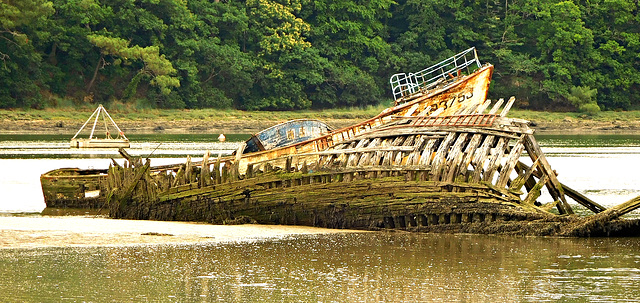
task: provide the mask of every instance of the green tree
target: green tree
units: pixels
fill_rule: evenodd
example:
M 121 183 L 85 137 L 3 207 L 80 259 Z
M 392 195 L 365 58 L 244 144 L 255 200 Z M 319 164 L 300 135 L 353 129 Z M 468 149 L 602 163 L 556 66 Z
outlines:
M 570 88 L 570 89 L 566 97 L 579 111 L 588 113 L 593 114 L 600 111 L 600 109 L 596 102 L 595 98 L 597 94 L 597 89 L 591 89 L 588 87 L 578 86 L 574 86 Z
M 41 107 L 43 103 L 41 91 L 47 89 L 42 82 L 46 78 L 42 75 L 40 64 L 42 54 L 34 47 L 33 40 L 46 35 L 46 21 L 53 12 L 53 6 L 50 1 L 38 0 L 22 0 L 18 1 L 0 1 L 0 8 L 0 107 L 4 108 L 19 107 Z
M 390 45 L 387 41 L 389 34 L 385 24 L 391 16 L 390 8 L 394 1 L 386 0 L 362 1 L 338 1 L 321 0 L 314 1 L 303 7 L 302 17 L 311 25 L 309 40 L 313 46 L 327 61 L 315 61 L 323 64 L 323 81 L 312 86 L 310 92 L 315 107 L 360 106 L 377 103 L 385 99 L 383 93 L 389 74 L 387 66 L 392 54 Z
M 312 105 L 305 91 L 306 86 L 315 84 L 321 80 L 316 63 L 319 59 L 317 53 L 311 50 L 311 43 L 307 41 L 306 36 L 311 26 L 298 16 L 302 7 L 302 2 L 297 0 L 282 0 L 278 1 L 266 0 L 249 0 L 246 5 L 249 18 L 248 49 L 256 54 L 254 81 L 251 97 L 243 101 L 244 108 L 251 109 L 286 110 L 308 108 Z
M 168 60 L 164 56 L 159 54 L 159 48 L 155 46 L 144 47 L 136 46 L 129 47 L 129 41 L 119 38 L 115 38 L 98 35 L 91 35 L 87 38 L 98 47 L 100 48 L 103 55 L 112 56 L 118 59 L 114 60 L 121 60 L 125 61 L 135 59 L 144 62 L 143 68 L 138 73 L 144 75 L 148 75 L 151 79 L 151 84 L 158 87 L 163 94 L 169 94 L 172 87 L 179 87 L 180 83 L 178 79 L 172 76 L 176 71 Z

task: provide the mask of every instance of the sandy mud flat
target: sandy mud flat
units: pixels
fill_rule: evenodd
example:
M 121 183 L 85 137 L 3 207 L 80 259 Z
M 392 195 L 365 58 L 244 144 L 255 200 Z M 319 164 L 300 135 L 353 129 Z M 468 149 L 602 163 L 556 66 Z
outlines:
M 0 216 L 0 249 L 55 247 L 119 246 L 142 245 L 174 244 L 216 243 L 259 240 L 300 235 L 357 232 L 361 231 L 328 229 L 299 226 L 261 225 L 254 224 L 240 225 L 215 225 L 198 223 L 153 221 L 120 220 L 97 217 L 75 216 Z

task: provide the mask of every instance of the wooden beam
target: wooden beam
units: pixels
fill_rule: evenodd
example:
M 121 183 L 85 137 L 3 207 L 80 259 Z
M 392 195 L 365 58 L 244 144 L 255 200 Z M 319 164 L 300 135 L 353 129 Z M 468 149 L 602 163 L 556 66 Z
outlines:
M 456 176 L 456 173 L 460 164 L 462 163 L 463 158 L 462 149 L 467 141 L 468 133 L 461 133 L 458 137 L 447 157 L 447 161 L 445 165 L 444 174 L 444 181 L 448 181 L 453 182 Z
M 452 131 L 440 144 L 440 145 L 431 164 L 433 168 L 432 172 L 434 175 L 435 180 L 440 178 L 442 171 L 446 165 L 445 160 L 446 162 L 446 157 L 449 152 L 450 147 L 454 142 L 458 134 Z
M 515 167 L 524 149 L 524 136 L 519 140 L 517 141 L 508 156 L 506 162 L 501 171 L 495 186 L 499 188 L 505 188 L 510 178 L 511 173 Z
M 473 135 L 464 152 L 464 157 L 457 170 L 457 175 L 466 175 L 468 168 L 472 161 L 474 157 L 475 152 L 480 143 L 482 139 L 482 134 L 473 134 Z
M 537 161 L 530 167 L 519 160 L 515 166 L 520 167 L 520 169 L 524 171 L 516 177 L 510 186 L 510 190 L 514 190 L 519 191 L 525 185 L 528 192 L 535 185 L 535 181 L 531 177 L 534 171 L 537 167 Z
M 547 187 L 554 200 L 558 200 L 562 201 L 558 205 L 559 214 L 572 214 L 574 213 L 571 207 L 567 202 L 565 196 L 564 191 L 554 172 L 551 167 L 538 144 L 533 135 L 527 134 L 525 138 L 525 147 L 532 161 L 538 161 L 543 174 L 549 176 L 549 182 L 547 183 Z
M 469 182 L 479 182 L 481 179 L 481 175 L 484 168 L 484 163 L 488 156 L 491 148 L 493 145 L 495 138 L 492 134 L 485 137 L 484 141 L 479 149 L 476 149 L 472 163 L 474 170 Z
M 494 105 L 490 111 L 489 114 L 496 114 L 500 106 L 504 103 L 504 99 L 502 98 L 500 98 Z
M 515 97 L 513 96 L 508 100 L 507 104 L 504 107 L 500 114 L 501 117 L 506 117 L 506 116 L 511 108 L 515 101 Z
M 562 183 L 559 183 L 565 191 L 565 194 L 577 202 L 595 213 L 601 212 L 608 209 L 583 195 L 574 189 Z M 537 162 L 530 167 L 524 163 L 520 162 L 519 164 L 526 169 L 529 174 L 533 173 L 531 174 L 539 178 L 543 175 L 540 171 L 535 169 L 537 166 Z
M 497 170 L 498 170 L 498 166 L 502 163 L 501 162 L 505 150 L 508 146 L 508 139 L 504 138 L 505 137 L 500 137 L 497 144 L 494 149 L 493 147 L 494 153 L 490 156 L 490 161 L 484 174 L 482 180 L 491 183 L 494 175 Z

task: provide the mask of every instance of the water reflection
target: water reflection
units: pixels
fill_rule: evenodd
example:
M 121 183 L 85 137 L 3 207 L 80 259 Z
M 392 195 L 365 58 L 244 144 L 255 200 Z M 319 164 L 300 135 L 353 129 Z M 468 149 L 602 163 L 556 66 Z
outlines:
M 294 237 L 277 240 L 207 245 L 23 249 L 0 249 L 0 296 L 2 301 L 32 302 L 71 301 L 187 301 L 370 302 L 425 301 L 429 302 L 542 301 L 589 301 L 628 302 L 640 297 L 640 241 L 636 239 L 578 239 L 505 237 L 470 235 L 422 235 L 399 233 L 363 233 L 357 234 Z M 602 204 L 613 205 L 640 194 L 637 180 L 639 136 L 627 136 L 551 138 L 539 136 L 540 142 L 560 180 Z M 0 212 L 40 211 L 44 206 L 38 178 L 41 173 L 60 167 L 107 167 L 113 154 L 90 152 L 74 158 L 78 150 L 65 149 L 69 135 L 56 139 L 25 136 L 0 136 Z M 162 143 L 152 159 L 154 165 L 174 163 L 187 155 L 201 157 L 203 152 L 214 147 L 209 135 L 171 135 L 163 139 L 153 135 L 137 138 L 132 135 L 133 149 L 145 156 Z
M 83 249 L 75 248 L 0 251 L 0 287 L 3 297 L 37 301 L 55 298 L 90 301 L 144 301 L 215 301 L 244 302 L 248 301 L 395 302 L 436 301 L 440 302 L 531 301 L 623 301 L 640 296 L 638 263 L 640 243 L 634 239 L 585 239 L 527 238 L 460 235 L 423 235 L 392 233 L 363 233 L 357 234 L 306 236 L 265 242 L 261 241 L 234 244 Z

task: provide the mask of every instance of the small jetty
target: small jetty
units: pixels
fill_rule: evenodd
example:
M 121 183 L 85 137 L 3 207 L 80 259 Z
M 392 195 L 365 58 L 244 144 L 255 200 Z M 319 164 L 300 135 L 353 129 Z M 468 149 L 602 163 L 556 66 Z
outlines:
M 130 143 L 128 139 L 108 113 L 104 107 L 100 104 L 70 141 L 70 148 L 126 148 L 130 147 Z M 101 118 L 104 125 L 104 138 L 99 138 L 98 136 L 94 136 L 98 122 Z M 92 127 L 88 138 L 78 138 L 78 136 L 85 128 L 92 119 L 93 121 Z M 116 137 L 112 137 L 112 131 L 115 131 Z

